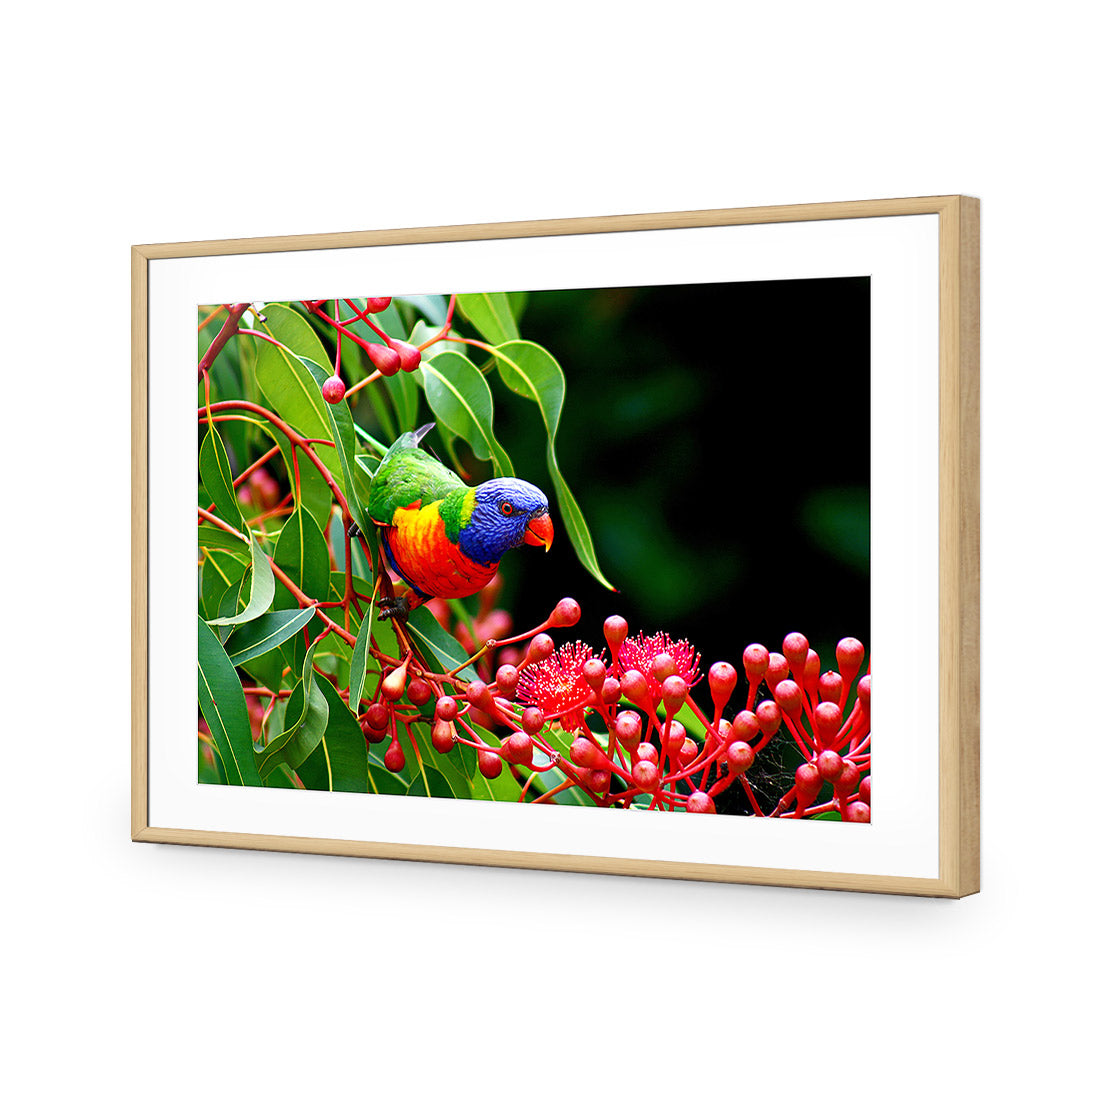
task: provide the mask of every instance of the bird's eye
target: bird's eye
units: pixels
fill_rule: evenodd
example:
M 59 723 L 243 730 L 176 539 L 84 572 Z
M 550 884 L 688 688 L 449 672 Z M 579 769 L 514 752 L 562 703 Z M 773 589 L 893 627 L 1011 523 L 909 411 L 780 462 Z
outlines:
M 514 512 L 514 506 L 509 502 L 503 502 L 500 507 L 501 513 L 506 516 L 511 516 Z

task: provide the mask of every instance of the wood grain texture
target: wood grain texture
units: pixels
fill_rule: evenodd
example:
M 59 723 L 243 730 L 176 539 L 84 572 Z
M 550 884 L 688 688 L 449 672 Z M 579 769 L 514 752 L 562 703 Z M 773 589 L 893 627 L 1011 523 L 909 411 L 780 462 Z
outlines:
M 962 195 L 929 197 L 471 225 L 134 246 L 132 254 L 132 758 L 131 836 L 137 841 L 657 877 L 958 898 L 979 889 L 980 802 L 979 795 L 979 203 Z M 909 215 L 936 214 L 940 219 L 940 700 L 939 875 L 935 879 L 733 866 L 234 833 L 150 827 L 148 808 L 148 405 L 148 264 L 153 259 L 472 240 Z

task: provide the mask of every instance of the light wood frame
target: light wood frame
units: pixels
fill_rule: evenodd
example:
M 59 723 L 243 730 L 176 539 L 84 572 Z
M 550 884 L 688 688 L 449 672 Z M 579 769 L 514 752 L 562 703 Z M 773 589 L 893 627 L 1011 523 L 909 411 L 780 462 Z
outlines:
M 959 898 L 979 890 L 979 204 L 976 198 L 953 195 L 926 197 L 325 234 L 133 246 L 132 252 L 132 764 L 131 839 L 141 841 L 732 882 Z M 939 474 L 939 877 L 917 878 L 495 850 L 150 827 L 148 811 L 148 262 L 153 259 L 455 241 L 911 215 L 934 214 L 939 216 Z

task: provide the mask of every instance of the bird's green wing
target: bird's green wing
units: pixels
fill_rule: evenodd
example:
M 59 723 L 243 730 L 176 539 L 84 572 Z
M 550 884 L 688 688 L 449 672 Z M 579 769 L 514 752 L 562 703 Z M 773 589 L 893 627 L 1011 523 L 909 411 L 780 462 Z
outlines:
M 378 524 L 388 524 L 392 522 L 395 511 L 419 501 L 426 504 L 439 500 L 457 488 L 466 488 L 465 483 L 454 473 L 432 456 L 419 449 L 420 441 L 434 425 L 429 424 L 398 438 L 386 453 L 372 478 L 367 507 L 368 514 Z

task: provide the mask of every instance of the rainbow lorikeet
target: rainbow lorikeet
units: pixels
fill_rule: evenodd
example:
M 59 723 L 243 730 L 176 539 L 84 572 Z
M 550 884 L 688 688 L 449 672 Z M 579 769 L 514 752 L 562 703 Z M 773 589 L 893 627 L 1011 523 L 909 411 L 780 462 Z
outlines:
M 460 598 L 479 592 L 493 578 L 505 552 L 524 543 L 550 548 L 554 534 L 546 495 L 533 484 L 513 477 L 495 478 L 472 488 L 419 445 L 435 423 L 430 423 L 398 438 L 384 455 L 372 479 L 366 512 L 380 529 L 381 542 L 388 564 L 409 585 L 409 593 L 396 599 L 380 601 L 381 617 L 406 616 L 411 609 L 433 597 Z

